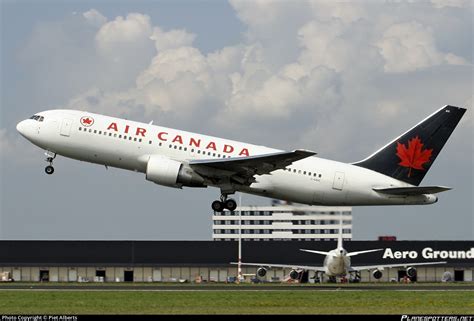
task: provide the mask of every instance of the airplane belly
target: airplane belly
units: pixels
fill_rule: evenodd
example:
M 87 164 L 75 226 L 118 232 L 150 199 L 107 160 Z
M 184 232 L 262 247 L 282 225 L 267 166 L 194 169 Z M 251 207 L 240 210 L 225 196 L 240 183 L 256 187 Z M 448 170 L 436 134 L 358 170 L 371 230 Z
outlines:
M 287 175 L 285 171 L 276 171 L 269 176 L 267 175 L 257 177 L 257 182 L 251 185 L 251 189 L 261 189 L 261 185 L 265 186 L 265 191 L 267 196 L 279 199 L 311 205 L 313 201 L 314 191 L 314 184 L 309 178 L 303 177 L 295 177 L 291 175 Z
M 55 143 L 49 149 L 60 155 L 77 160 L 124 169 L 142 172 L 145 172 L 146 168 L 146 163 L 141 162 L 139 159 L 139 153 L 135 150 L 121 144 L 108 144 L 101 142 L 94 144 L 85 143 L 77 138 L 70 137 L 72 138 L 56 139 Z

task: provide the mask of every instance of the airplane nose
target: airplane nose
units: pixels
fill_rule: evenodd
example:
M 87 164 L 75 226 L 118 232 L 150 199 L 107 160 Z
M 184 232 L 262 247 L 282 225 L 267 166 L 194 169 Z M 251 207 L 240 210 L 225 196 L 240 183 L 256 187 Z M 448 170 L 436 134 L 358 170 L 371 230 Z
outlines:
M 26 121 L 24 120 L 22 121 L 21 121 L 17 124 L 16 128 L 18 132 L 22 135 L 26 137 L 25 134 L 26 136 L 26 126 L 27 128 Z

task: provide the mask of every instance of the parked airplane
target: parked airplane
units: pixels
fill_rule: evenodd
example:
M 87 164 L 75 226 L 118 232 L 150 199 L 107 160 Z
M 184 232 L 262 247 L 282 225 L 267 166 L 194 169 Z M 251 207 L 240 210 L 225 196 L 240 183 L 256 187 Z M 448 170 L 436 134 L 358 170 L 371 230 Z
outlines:
M 291 279 L 298 280 L 304 271 L 314 271 L 316 276 L 322 281 L 322 274 L 328 276 L 331 281 L 335 282 L 337 277 L 344 277 L 351 273 L 353 279 L 360 279 L 360 271 L 367 270 L 371 271 L 372 275 L 375 279 L 380 279 L 383 275 L 383 270 L 386 268 L 401 267 L 406 268 L 406 273 L 408 277 L 412 278 L 417 275 L 415 266 L 439 264 L 445 264 L 447 261 L 412 263 L 390 264 L 359 266 L 351 266 L 351 257 L 362 254 L 385 250 L 383 248 L 366 250 L 351 252 L 347 252 L 343 247 L 343 219 L 341 215 L 339 232 L 337 244 L 337 248 L 328 252 L 316 250 L 300 249 L 301 251 L 318 254 L 326 256 L 322 266 L 306 266 L 264 263 L 241 263 L 242 266 L 258 266 L 256 275 L 261 278 L 265 277 L 268 269 L 275 268 L 287 268 L 291 269 L 289 275 Z M 231 264 L 237 265 L 239 263 L 233 262 Z
M 362 161 L 350 164 L 315 157 L 315 152 L 301 149 L 285 151 L 183 131 L 75 110 L 52 110 L 41 112 L 17 124 L 17 129 L 25 138 L 46 151 L 48 166 L 44 169 L 48 175 L 54 173 L 53 160 L 59 155 L 83 161 L 145 173 L 146 179 L 157 184 L 178 188 L 215 186 L 221 190 L 221 198 L 211 203 L 214 211 L 235 210 L 236 201 L 227 197 L 236 191 L 312 205 L 385 205 L 430 204 L 437 202 L 436 193 L 451 189 L 443 186 L 419 186 L 422 180 L 463 115 L 466 109 L 447 105 L 439 110 Z

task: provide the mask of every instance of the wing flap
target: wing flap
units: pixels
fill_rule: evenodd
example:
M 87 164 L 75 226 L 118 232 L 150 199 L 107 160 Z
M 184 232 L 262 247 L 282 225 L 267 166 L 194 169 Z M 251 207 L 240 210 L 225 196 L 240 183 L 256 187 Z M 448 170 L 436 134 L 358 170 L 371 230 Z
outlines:
M 409 196 L 413 195 L 432 194 L 443 192 L 451 189 L 450 187 L 440 186 L 426 186 L 418 187 L 412 186 L 414 187 L 402 187 L 388 188 L 384 188 L 374 187 L 373 190 L 377 192 L 385 194 L 398 195 L 404 195 Z

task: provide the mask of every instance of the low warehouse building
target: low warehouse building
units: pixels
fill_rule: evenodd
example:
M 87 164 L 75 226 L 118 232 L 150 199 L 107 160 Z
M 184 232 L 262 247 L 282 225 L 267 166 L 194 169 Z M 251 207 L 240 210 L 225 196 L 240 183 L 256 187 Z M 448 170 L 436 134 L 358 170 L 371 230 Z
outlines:
M 237 267 L 229 263 L 237 261 L 238 243 L 234 241 L 47 241 L 12 241 L 0 241 L 0 272 L 8 272 L 15 281 L 46 281 L 57 282 L 100 281 L 170 282 L 182 280 L 195 281 L 195 280 L 223 282 L 237 275 Z M 371 249 L 383 248 L 384 250 L 352 257 L 352 266 L 405 263 L 446 261 L 446 264 L 417 267 L 417 281 L 424 282 L 440 281 L 445 273 L 449 272 L 455 281 L 473 281 L 474 261 L 474 241 L 349 241 L 344 243 L 344 247 L 350 252 Z M 328 251 L 336 247 L 335 241 L 243 241 L 242 246 L 242 262 L 260 262 L 280 264 L 315 266 L 323 266 L 324 256 L 298 251 L 302 248 Z M 405 271 L 402 267 L 383 270 L 381 281 L 399 280 L 405 276 Z M 265 277 L 267 281 L 282 281 L 291 269 L 270 269 Z M 372 274 L 368 271 L 361 274 L 361 281 L 374 281 Z M 255 274 L 257 267 L 243 267 L 243 274 Z

